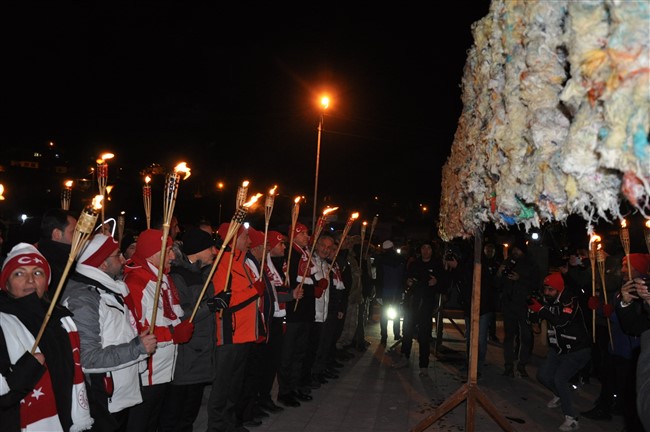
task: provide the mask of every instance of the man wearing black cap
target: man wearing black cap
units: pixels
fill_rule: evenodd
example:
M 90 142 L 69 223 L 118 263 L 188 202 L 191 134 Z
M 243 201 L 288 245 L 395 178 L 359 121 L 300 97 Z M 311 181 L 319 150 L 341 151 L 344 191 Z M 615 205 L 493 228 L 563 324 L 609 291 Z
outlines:
M 173 380 L 167 394 L 162 411 L 159 431 L 182 431 L 191 429 L 200 409 L 205 386 L 213 381 L 214 365 L 213 355 L 214 351 L 215 329 L 214 313 L 210 311 L 206 304 L 206 299 L 210 297 L 214 290 L 210 283 L 200 303 L 193 321 L 195 326 L 193 335 L 189 342 L 178 346 L 177 356 Z M 186 230 L 182 236 L 181 256 L 177 256 L 172 265 L 170 273 L 178 292 L 180 303 L 184 313 L 183 319 L 187 319 L 191 316 L 199 296 L 209 274 L 217 252 L 212 236 L 202 229 L 193 227 Z
M 503 349 L 504 353 L 504 376 L 514 377 L 514 364 L 517 360 L 517 369 L 521 377 L 528 377 L 525 367 L 529 360 L 532 351 L 533 337 L 532 328 L 528 319 L 528 306 L 527 302 L 535 286 L 535 267 L 526 255 L 527 249 L 525 241 L 519 240 L 513 245 L 510 255 L 506 258 L 497 271 L 496 278 L 496 283 L 502 291 L 502 307 L 504 331 Z M 514 342 L 517 335 L 519 339 L 519 349 L 515 352 Z

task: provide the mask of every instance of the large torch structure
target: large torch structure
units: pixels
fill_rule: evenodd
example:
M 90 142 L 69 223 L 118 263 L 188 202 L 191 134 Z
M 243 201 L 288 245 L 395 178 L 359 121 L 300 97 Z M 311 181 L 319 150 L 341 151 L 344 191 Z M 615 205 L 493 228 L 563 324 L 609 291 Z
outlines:
M 601 281 L 602 288 L 603 292 L 603 302 L 605 305 L 608 304 L 608 300 L 606 288 L 605 271 L 605 259 L 606 259 L 604 250 L 600 249 L 597 252 L 597 260 Z M 611 330 L 611 326 L 610 317 L 606 317 L 607 321 L 610 345 L 613 350 L 613 340 Z
M 268 232 L 270 221 L 274 206 L 275 193 L 277 188 L 277 185 L 270 190 L 266 198 L 265 205 L 265 220 L 264 241 L 262 255 L 260 270 L 260 280 L 263 280 L 264 269 L 266 258 L 267 241 L 268 237 Z
M 62 189 L 61 196 L 61 207 L 62 209 L 67 211 L 70 207 L 71 197 L 73 182 L 72 180 L 66 180 L 64 183 L 64 188 Z
M 151 203 L 152 205 L 151 196 L 152 196 L 150 183 L 151 181 L 151 177 L 147 175 L 145 178 L 145 183 L 143 186 L 143 203 L 145 212 L 146 222 L 147 229 L 150 229 L 151 221 Z
M 300 204 L 300 197 L 297 197 L 294 199 L 294 203 L 291 214 L 291 222 L 289 242 L 288 250 L 287 265 L 287 269 L 288 269 L 291 262 L 291 252 L 293 248 L 295 230 L 299 214 Z M 285 277 L 285 286 L 289 287 L 289 272 L 287 271 Z
M 592 297 L 595 297 L 596 291 L 596 252 L 598 248 L 598 243 L 602 239 L 597 235 L 591 235 L 589 243 L 589 254 L 591 266 L 592 282 Z M 596 323 L 596 311 L 592 309 L 592 338 L 594 344 L 596 341 L 596 335 L 595 331 Z
M 627 223 L 625 219 L 621 219 L 620 237 L 621 243 L 623 247 L 626 258 L 626 262 L 628 263 L 628 280 L 632 280 L 631 265 L 629 265 L 630 245 L 630 239 L 629 228 L 627 227 Z
M 107 160 L 114 158 L 114 154 L 110 153 L 103 153 L 97 161 L 97 177 L 99 192 L 99 194 L 105 197 L 106 195 L 106 190 L 108 175 L 108 165 Z M 101 222 L 104 226 L 105 216 L 105 202 L 101 209 Z M 104 202 L 106 201 L 104 198 Z
M 245 203 L 239 208 L 236 211 L 232 218 L 218 254 L 213 263 L 200 294 L 197 299 L 197 302 L 189 319 L 190 322 L 192 322 L 199 308 L 201 300 L 204 296 L 226 248 L 227 244 L 233 239 L 237 239 L 235 235 L 241 226 L 247 214 L 248 210 L 259 198 L 262 194 L 254 195 L 249 202 Z M 234 255 L 234 249 L 231 249 L 231 255 Z
M 238 209 L 243 207 L 247 199 L 248 188 L 250 183 L 246 179 L 238 189 L 236 197 L 236 201 L 235 208 Z M 226 291 L 229 284 L 230 275 L 234 259 L 234 253 L 236 246 L 237 237 L 233 235 L 231 246 L 231 252 L 230 256 L 227 276 L 226 278 L 226 282 L 224 290 Z M 227 247 L 227 243 L 224 240 L 223 247 Z
M 97 221 L 99 208 L 101 208 L 102 196 L 100 195 L 94 198 L 92 204 L 82 211 L 74 230 L 71 246 L 67 262 L 57 287 L 52 296 L 50 304 L 43 321 L 30 353 L 34 354 L 45 330 L 66 280 L 70 269 L 80 251 L 84 248 L 88 239 L 92 233 Z
M 359 261 L 360 265 L 363 261 L 363 248 L 367 227 L 367 222 L 363 221 L 361 226 L 360 235 L 361 239 L 360 244 L 361 242 Z
M 370 244 L 371 244 L 373 235 L 378 222 L 378 217 L 379 216 L 375 215 L 372 220 L 370 232 L 368 240 L 368 244 L 366 248 L 366 251 L 365 255 L 367 256 L 369 254 Z
M 118 217 L 117 221 L 118 235 L 118 244 L 122 245 L 121 244 L 123 239 L 125 226 L 125 213 L 123 210 Z
M 153 334 L 155 325 L 158 306 L 160 289 L 164 272 L 164 266 L 166 257 L 167 243 L 171 221 L 174 211 L 177 196 L 181 173 L 185 174 L 183 179 L 187 179 L 191 175 L 191 171 L 185 162 L 181 162 L 175 167 L 173 172 L 166 175 L 166 180 L 164 193 L 163 210 L 163 232 L 160 255 L 157 280 L 154 294 L 152 310 L 152 316 L 150 322 L 149 333 Z
M 309 272 L 316 243 L 324 227 L 328 221 L 327 217 L 331 213 L 338 209 L 338 207 L 330 208 L 328 207 L 319 218 L 314 231 L 310 240 L 311 242 L 311 247 L 307 263 L 304 274 L 302 275 L 302 279 L 298 287 L 300 289 L 304 285 L 304 281 L 307 276 L 308 271 Z M 294 307 L 294 311 L 297 309 L 300 299 L 296 299 L 296 302 Z
M 353 223 L 359 217 L 359 213 L 355 212 L 349 217 L 344 228 L 335 253 L 332 259 L 332 262 L 330 266 L 330 272 L 336 260 L 336 259 L 349 232 Z

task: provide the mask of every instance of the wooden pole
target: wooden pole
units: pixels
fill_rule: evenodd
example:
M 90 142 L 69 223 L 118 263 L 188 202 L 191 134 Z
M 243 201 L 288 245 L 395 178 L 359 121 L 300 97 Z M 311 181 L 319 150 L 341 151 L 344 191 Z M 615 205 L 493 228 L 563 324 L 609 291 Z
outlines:
M 477 384 L 478 341 L 480 304 L 481 274 L 482 239 L 482 229 L 477 229 L 475 233 L 474 252 L 474 267 L 472 297 L 470 344 L 469 380 L 464 384 L 435 410 L 432 415 L 428 416 L 414 427 L 411 431 L 416 432 L 424 431 L 435 422 L 457 406 L 465 399 L 467 402 L 465 431 L 474 432 L 475 428 L 474 416 L 476 402 L 478 402 L 496 423 L 505 431 L 516 431 L 512 426 L 493 404 L 491 400 L 480 390 Z

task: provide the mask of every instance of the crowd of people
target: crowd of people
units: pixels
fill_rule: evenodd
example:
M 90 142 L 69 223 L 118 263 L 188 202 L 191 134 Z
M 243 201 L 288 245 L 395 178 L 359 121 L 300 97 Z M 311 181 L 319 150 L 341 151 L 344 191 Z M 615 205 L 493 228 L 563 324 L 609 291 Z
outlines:
M 580 416 L 604 422 L 616 414 L 624 415 L 626 431 L 642 431 L 650 426 L 648 388 L 650 382 L 648 320 L 650 297 L 646 283 L 650 272 L 650 254 L 624 253 L 611 246 L 599 278 L 587 249 L 576 247 L 563 258 L 543 268 L 529 255 L 527 242 L 519 240 L 501 254 L 494 242 L 486 241 L 480 261 L 480 304 L 473 308 L 475 260 L 471 249 L 463 245 L 426 241 L 400 251 L 392 240 L 385 240 L 377 249 L 361 243 L 361 236 L 327 231 L 315 239 L 300 221 L 285 233 L 223 223 L 215 230 L 207 223 L 181 227 L 178 220 L 123 237 L 121 244 L 106 227 L 93 233 L 69 265 L 77 219 L 68 211 L 53 209 L 44 214 L 38 243 L 17 243 L 4 258 L 0 278 L 0 421 L 6 431 L 192 431 L 208 386 L 207 431 L 244 431 L 261 424 L 267 416 L 311 402 L 312 393 L 336 378 L 354 352 L 367 350 L 364 328 L 371 315 L 371 301 L 380 306 L 380 345 L 387 346 L 391 319 L 394 344 L 401 344 L 394 368 L 408 367 L 414 339 L 418 343 L 420 376 L 428 375 L 434 318 L 441 307 L 461 310 L 465 319 L 468 355 L 472 313 L 478 311 L 478 379 L 486 360 L 488 340 L 496 340 L 495 323 L 497 312 L 503 319 L 503 376 L 527 378 L 536 327 L 547 329 L 548 352 L 535 377 L 552 394 L 547 408 L 562 410 L 560 431 L 578 430 Z M 597 378 L 602 387 L 592 410 L 579 413 L 572 404 L 572 383 Z
M 213 231 L 211 224 L 199 224 L 182 229 L 174 216 L 166 229 L 162 225 L 117 240 L 108 226 L 100 225 L 76 253 L 72 247 L 77 220 L 69 211 L 54 208 L 43 215 L 41 238 L 34 244 L 20 242 L 4 257 L 0 282 L 0 423 L 5 431 L 37 430 L 56 431 L 192 431 L 206 388 L 210 385 L 207 412 L 208 431 L 245 431 L 260 424 L 266 416 L 312 401 L 311 392 L 337 377 L 343 363 L 367 348 L 363 327 L 368 318 L 368 290 L 362 286 L 373 278 L 362 277 L 369 267 L 363 263 L 360 236 L 343 236 L 342 232 L 327 233 L 312 239 L 305 224 L 297 223 L 290 233 L 263 231 L 247 225 L 232 228 L 226 222 Z M 276 381 L 278 390 L 276 401 L 272 394 Z

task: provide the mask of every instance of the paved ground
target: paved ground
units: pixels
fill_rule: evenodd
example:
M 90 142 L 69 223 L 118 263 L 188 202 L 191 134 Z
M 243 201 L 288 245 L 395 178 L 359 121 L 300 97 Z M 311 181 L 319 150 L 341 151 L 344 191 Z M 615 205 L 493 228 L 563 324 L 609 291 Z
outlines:
M 464 377 L 461 371 L 464 362 L 465 344 L 459 331 L 449 323 L 445 324 L 443 342 L 438 356 L 431 355 L 428 377 L 420 377 L 417 361 L 418 343 L 414 342 L 409 368 L 394 370 L 391 366 L 395 358 L 390 345 L 385 348 L 379 345 L 379 323 L 369 323 L 366 328 L 367 339 L 372 343 L 367 351 L 359 353 L 342 368 L 339 379 L 333 380 L 313 392 L 313 401 L 303 402 L 301 407 L 290 408 L 264 419 L 261 426 L 249 429 L 253 432 L 273 431 L 292 432 L 310 431 L 315 432 L 353 431 L 358 432 L 382 431 L 393 432 L 412 430 L 463 385 Z M 508 378 L 502 376 L 502 349 L 499 345 L 491 343 L 488 349 L 487 364 L 477 386 L 507 420 L 515 431 L 555 431 L 564 419 L 559 408 L 549 410 L 546 406 L 552 395 L 535 380 L 535 374 L 547 349 L 540 341 L 540 336 L 536 336 L 534 355 L 528 370 L 530 378 Z M 426 431 L 466 431 L 466 402 L 464 401 L 428 427 Z M 597 380 L 592 379 L 590 383 L 576 389 L 574 393 L 574 402 L 579 411 L 591 409 L 601 387 Z M 580 418 L 581 430 L 617 432 L 623 429 L 623 418 L 615 416 L 612 421 L 596 421 Z M 504 431 L 480 405 L 475 404 L 474 431 Z M 195 431 L 206 431 L 206 412 L 204 404 L 194 427 Z M 208 387 L 203 403 L 207 402 Z

